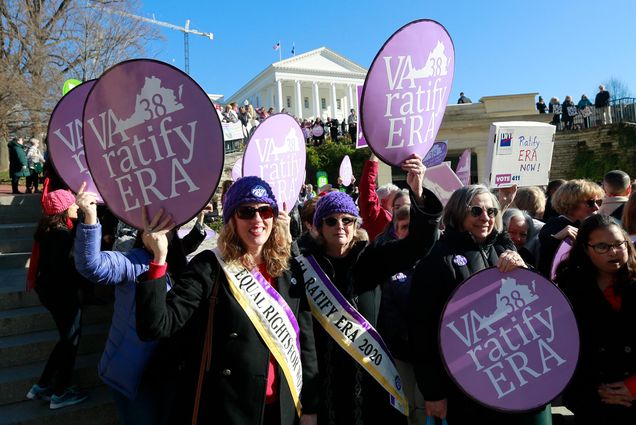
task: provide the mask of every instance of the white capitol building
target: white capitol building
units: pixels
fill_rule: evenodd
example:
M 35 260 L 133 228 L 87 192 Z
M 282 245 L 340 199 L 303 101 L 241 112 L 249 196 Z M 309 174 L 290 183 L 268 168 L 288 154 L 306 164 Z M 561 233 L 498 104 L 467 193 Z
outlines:
M 340 120 L 347 117 L 351 108 L 358 111 L 357 86 L 363 86 L 367 69 L 325 47 L 317 49 L 271 64 L 230 97 L 224 99 L 224 103 L 235 102 L 240 105 L 246 100 L 256 107 L 274 108 L 277 112 L 283 109 L 297 117 L 309 119 L 319 116 L 323 119 L 334 116 Z
M 325 46 L 302 54 L 273 63 L 258 74 L 232 95 L 220 101 L 225 104 L 235 102 L 241 106 L 246 99 L 256 107 L 274 108 L 277 112 L 285 109 L 289 113 L 303 119 L 335 117 L 340 120 L 347 117 L 351 108 L 359 112 L 357 93 L 357 86 L 362 86 L 368 70 Z M 474 181 L 486 182 L 488 169 L 486 164 L 488 135 L 492 121 L 522 121 L 547 122 L 553 117 L 549 114 L 538 114 L 535 105 L 535 98 L 539 93 L 523 93 L 482 97 L 472 104 L 457 104 L 451 94 L 436 140 L 448 140 L 448 160 L 456 161 L 461 153 L 468 148 L 472 150 L 472 163 L 471 172 Z M 391 172 L 388 167 L 380 166 L 379 184 L 391 181 Z M 454 92 L 461 91 L 463 87 L 454 87 Z

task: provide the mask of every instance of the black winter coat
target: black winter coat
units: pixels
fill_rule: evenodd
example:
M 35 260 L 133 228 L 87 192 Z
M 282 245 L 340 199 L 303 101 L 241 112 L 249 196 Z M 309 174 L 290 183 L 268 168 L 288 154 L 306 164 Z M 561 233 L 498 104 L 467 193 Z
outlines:
M 636 375 L 636 281 L 630 281 L 618 287 L 622 300 L 620 312 L 613 309 L 596 283 L 594 273 L 587 273 L 562 267 L 558 272 L 556 281 L 570 300 L 576 317 L 581 339 L 581 350 L 579 360 L 575 374 L 564 394 L 565 405 L 574 412 L 577 418 L 583 418 L 588 423 L 636 424 L 636 403 L 629 408 L 601 403 L 597 390 L 600 384 L 619 382 Z
M 214 318 L 211 370 L 205 375 L 199 408 L 198 424 L 216 423 L 229 425 L 262 424 L 263 417 L 270 352 L 246 314 L 231 293 L 226 279 L 213 252 L 207 250 L 197 255 L 178 279 L 170 292 L 165 293 L 165 276 L 160 279 L 138 282 L 136 295 L 137 319 L 137 331 L 142 341 L 170 337 L 184 327 L 189 320 L 195 321 L 203 342 L 208 317 L 209 299 L 214 284 L 220 284 Z M 276 280 L 278 290 L 298 320 L 300 330 L 301 360 L 303 368 L 303 390 L 301 396 L 304 413 L 315 413 L 318 403 L 317 380 L 318 374 L 311 315 L 303 286 L 294 282 L 302 282 L 302 273 L 297 263 L 291 262 L 291 269 Z M 290 391 L 282 373 L 278 370 L 278 391 L 282 425 L 290 425 L 298 421 Z M 188 387 L 178 389 L 187 396 L 181 395 L 179 404 L 187 404 L 179 423 L 189 423 L 192 411 L 196 380 L 190 376 Z M 200 351 L 185 368 L 186 375 L 198 374 Z
M 437 239 L 439 218 L 442 212 L 442 205 L 433 193 L 425 189 L 424 194 L 425 200 L 423 205 L 417 205 L 415 199 L 411 196 L 411 215 L 409 229 L 409 236 L 401 240 L 377 240 L 368 246 L 366 241 L 357 242 L 343 259 L 328 257 L 317 243 L 305 243 L 302 248 L 305 255 L 313 255 L 327 276 L 347 300 L 368 320 L 371 325 L 376 326 L 381 298 L 381 283 L 397 272 L 413 266 L 417 260 L 427 254 Z M 322 385 L 322 402 L 318 416 L 320 424 L 335 424 L 376 423 L 377 394 L 382 394 L 381 403 L 388 403 L 389 395 L 383 390 L 378 388 L 373 378 L 361 369 L 358 365 L 326 332 L 316 320 L 314 327 Z
M 9 156 L 10 168 L 10 177 L 25 177 L 30 175 L 30 172 L 27 166 L 27 158 L 26 153 L 22 145 L 13 140 L 8 143 Z
M 516 415 L 500 413 L 482 406 L 465 396 L 448 375 L 442 361 L 438 346 L 439 330 L 442 311 L 453 290 L 472 275 L 482 270 L 496 265 L 500 254 L 506 250 L 516 250 L 507 233 L 494 232 L 481 244 L 476 243 L 467 232 L 460 232 L 448 226 L 429 255 L 419 262 L 412 277 L 411 295 L 409 313 L 409 342 L 411 344 L 416 382 L 426 401 L 448 400 L 448 423 L 453 424 L 500 424 L 533 423 L 535 413 Z M 466 263 L 457 260 L 457 256 L 466 258 Z
M 69 298 L 76 300 L 79 304 L 80 290 L 91 284 L 77 272 L 72 254 L 74 239 L 74 232 L 65 227 L 60 227 L 46 232 L 39 241 L 40 247 L 40 253 L 35 288 L 40 297 L 50 300 Z

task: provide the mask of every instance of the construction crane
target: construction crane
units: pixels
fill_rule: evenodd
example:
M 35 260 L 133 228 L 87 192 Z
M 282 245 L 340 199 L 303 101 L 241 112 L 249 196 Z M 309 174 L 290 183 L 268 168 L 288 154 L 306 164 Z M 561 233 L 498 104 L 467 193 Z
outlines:
M 130 13 L 109 8 L 102 6 L 96 5 L 109 13 L 112 13 L 149 23 L 180 31 L 184 33 L 184 43 L 185 65 L 185 72 L 189 75 L 189 34 L 199 35 L 213 40 L 214 38 L 213 33 L 206 33 L 190 28 L 190 20 L 187 18 L 184 28 L 170 23 L 157 20 L 153 18 L 148 18 L 143 16 L 135 15 Z

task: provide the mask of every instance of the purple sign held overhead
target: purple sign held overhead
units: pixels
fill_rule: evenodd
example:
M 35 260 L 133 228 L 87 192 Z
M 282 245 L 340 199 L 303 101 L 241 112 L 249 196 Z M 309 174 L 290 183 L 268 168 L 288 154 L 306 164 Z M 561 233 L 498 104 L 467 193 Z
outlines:
M 72 191 L 76 192 L 84 181 L 87 183 L 86 191 L 96 193 L 98 202 L 103 203 L 87 166 L 82 137 L 82 115 L 85 102 L 88 95 L 96 80 L 90 80 L 74 88 L 61 98 L 54 109 L 49 120 L 47 135 L 48 141 L 48 148 L 52 163 L 57 173 L 64 182 Z
M 440 142 L 435 142 L 431 148 L 423 159 L 423 164 L 427 167 L 431 167 L 442 163 L 446 157 L 448 149 L 448 141 L 442 141 Z
M 352 165 L 349 156 L 345 155 L 343 159 L 339 168 L 339 175 L 342 179 L 342 184 L 346 186 L 350 186 L 353 176 Z
M 560 243 L 558 248 L 554 256 L 552 263 L 551 269 L 551 273 L 550 278 L 554 281 L 556 276 L 556 272 L 559 265 L 569 254 L 572 248 L 573 242 L 573 238 L 568 237 Z
M 445 206 L 450 198 L 454 191 L 464 186 L 463 185 L 457 176 L 446 162 L 438 165 L 428 168 L 425 173 L 423 181 L 423 186 L 432 191 L 437 196 L 441 203 Z
M 442 121 L 449 96 L 454 73 L 454 46 L 448 33 L 443 26 L 433 20 L 417 20 L 406 25 L 393 34 L 376 55 L 365 80 L 360 111 L 364 134 L 368 144 L 375 154 L 386 163 L 397 166 L 414 152 L 424 157 L 433 144 Z
M 187 222 L 203 208 L 214 193 L 223 169 L 224 152 L 222 128 L 214 107 L 206 93 L 189 76 L 173 66 L 155 60 L 139 59 L 119 63 L 104 73 L 94 85 L 86 101 L 83 118 L 83 130 L 86 158 L 96 184 L 105 201 L 114 214 L 128 224 L 141 228 L 142 207 L 146 207 L 150 218 L 161 208 L 171 215 L 177 225 Z
M 242 177 L 242 165 L 243 159 L 239 158 L 235 163 L 232 168 L 231 174 L 232 178 L 233 181 L 237 181 L 238 179 Z
M 243 176 L 257 176 L 268 182 L 272 188 L 280 210 L 285 206 L 285 211 L 289 212 L 295 206 L 305 175 L 306 152 L 302 130 L 294 118 L 289 115 L 281 113 L 269 117 L 258 126 L 250 138 L 243 157 Z
M 440 326 L 440 348 L 443 360 L 451 377 L 468 396 L 489 407 L 505 411 L 528 411 L 545 405 L 555 398 L 567 385 L 575 370 L 579 353 L 579 334 L 574 314 L 566 297 L 554 284 L 537 273 L 521 268 L 508 273 L 502 273 L 496 268 L 489 268 L 473 275 L 455 290 L 444 309 Z

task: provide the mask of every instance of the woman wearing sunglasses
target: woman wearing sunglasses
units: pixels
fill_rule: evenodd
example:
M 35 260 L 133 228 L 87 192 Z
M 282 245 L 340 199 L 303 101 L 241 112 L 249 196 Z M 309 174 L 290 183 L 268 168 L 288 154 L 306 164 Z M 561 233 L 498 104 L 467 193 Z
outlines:
M 578 231 L 578 235 L 568 258 L 561 263 L 557 271 L 556 281 L 569 298 L 576 316 L 581 340 L 581 350 L 576 372 L 563 397 L 566 406 L 574 413 L 576 423 L 636 424 L 636 252 L 626 233 L 608 216 L 594 215 L 584 221 Z
M 538 265 L 539 272 L 549 279 L 553 260 L 557 250 L 562 241 L 567 238 L 576 239 L 579 223 L 591 215 L 597 213 L 601 205 L 604 194 L 602 188 L 593 182 L 587 180 L 577 179 L 568 181 L 559 188 L 552 197 L 552 207 L 560 215 L 549 220 L 539 232 L 540 249 Z
M 172 227 L 169 218 L 154 218 L 144 233 L 144 243 L 155 255 L 146 280 L 137 284 L 137 329 L 142 340 L 170 337 L 186 326 L 197 328 L 201 348 L 183 371 L 185 378 L 191 377 L 189 384 L 180 384 L 178 405 L 184 410 L 172 423 L 266 424 L 287 425 L 295 424 L 302 400 L 301 425 L 315 423 L 317 400 L 316 384 L 317 372 L 312 320 L 303 286 L 300 268 L 290 260 L 291 245 L 288 216 L 279 210 L 270 186 L 258 177 L 248 176 L 237 180 L 227 191 L 223 207 L 224 226 L 219 235 L 217 249 L 204 251 L 195 257 L 176 281 L 168 295 L 165 290 L 166 234 Z
M 423 188 L 422 183 L 425 170 L 420 157 L 414 155 L 402 163 L 401 168 L 407 172 L 407 182 L 410 188 L 411 209 L 408 236 L 402 239 L 379 241 L 369 244 L 366 232 L 360 228 L 361 222 L 358 209 L 349 195 L 341 192 L 330 192 L 318 200 L 313 219 L 314 239 L 302 247 L 304 257 L 316 260 L 311 266 L 327 283 L 322 283 L 332 291 L 337 291 L 362 317 L 360 321 L 372 326 L 376 325 L 381 296 L 380 285 L 395 274 L 410 267 L 430 250 L 436 239 L 438 222 L 442 211 L 442 205 L 433 193 Z M 323 323 L 332 316 L 321 319 L 315 315 L 316 348 L 322 385 L 321 402 L 318 416 L 321 423 L 330 424 L 385 423 L 378 415 L 389 403 L 389 394 L 375 382 L 369 371 L 361 367 L 350 350 L 343 348 L 332 336 L 345 327 L 338 323 L 333 329 Z M 355 339 L 352 334 L 343 331 L 344 337 Z M 321 297 L 315 296 L 318 308 L 321 304 Z M 363 339 L 356 340 L 352 345 L 359 346 Z
M 455 191 L 444 208 L 443 220 L 445 231 L 429 255 L 419 262 L 412 277 L 409 316 L 410 321 L 409 338 L 413 355 L 416 381 L 424 397 L 427 416 L 447 418 L 449 424 L 516 424 L 539 423 L 544 415 L 550 416 L 550 409 L 524 414 L 505 414 L 486 408 L 464 395 L 447 373 L 442 361 L 438 347 L 439 330 L 442 311 L 454 289 L 468 277 L 486 268 L 496 266 L 503 272 L 511 271 L 518 267 L 525 267 L 525 263 L 515 249 L 515 245 L 506 233 L 502 231 L 502 219 L 497 198 L 483 185 L 469 185 Z

